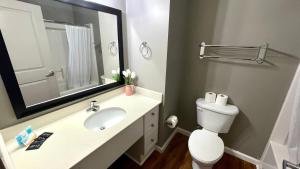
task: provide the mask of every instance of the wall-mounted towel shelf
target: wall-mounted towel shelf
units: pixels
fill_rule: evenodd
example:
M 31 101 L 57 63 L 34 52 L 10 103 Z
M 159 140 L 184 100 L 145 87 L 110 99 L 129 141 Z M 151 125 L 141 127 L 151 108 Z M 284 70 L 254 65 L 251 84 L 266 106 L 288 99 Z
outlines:
M 200 53 L 199 58 L 202 59 L 209 58 L 220 59 L 218 58 L 224 59 L 228 59 L 232 60 L 232 59 L 236 60 L 253 61 L 259 64 L 262 64 L 265 60 L 266 55 L 268 47 L 268 45 L 269 44 L 265 43 L 260 46 L 239 46 L 221 45 L 206 45 L 203 41 L 200 45 Z M 218 48 L 235 49 L 257 49 L 258 51 L 256 57 L 251 58 L 235 57 L 226 57 L 219 55 L 215 55 L 213 56 L 209 55 L 205 55 L 206 51 L 207 50 L 205 49 L 211 47 Z

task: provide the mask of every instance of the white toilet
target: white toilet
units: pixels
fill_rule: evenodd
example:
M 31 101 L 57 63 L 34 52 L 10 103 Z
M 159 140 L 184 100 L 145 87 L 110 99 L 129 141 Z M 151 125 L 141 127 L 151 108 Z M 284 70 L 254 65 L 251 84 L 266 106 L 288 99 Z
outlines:
M 217 163 L 221 158 L 224 152 L 224 144 L 222 140 L 218 135 L 218 133 L 226 133 L 228 132 L 235 117 L 239 111 L 236 106 L 227 104 L 226 106 L 221 106 L 214 103 L 206 103 L 203 98 L 199 98 L 196 102 L 197 108 L 197 123 L 203 127 L 203 129 L 198 129 L 192 132 L 189 138 L 188 144 L 189 150 L 193 160 L 192 165 L 194 169 L 211 169 L 215 163 Z

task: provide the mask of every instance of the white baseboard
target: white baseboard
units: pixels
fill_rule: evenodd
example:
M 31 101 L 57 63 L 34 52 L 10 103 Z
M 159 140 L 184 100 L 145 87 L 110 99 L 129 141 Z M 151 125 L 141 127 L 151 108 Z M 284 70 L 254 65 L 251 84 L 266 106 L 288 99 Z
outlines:
M 225 147 L 225 151 L 226 153 L 243 160 L 255 165 L 256 165 L 256 168 L 259 169 L 260 167 L 260 160 L 259 160 L 255 158 L 240 152 L 232 149 L 228 147 Z M 187 130 L 177 127 L 176 130 L 177 132 L 182 134 L 186 136 L 190 136 L 191 132 Z
M 177 132 L 181 134 L 189 137 L 191 133 L 190 131 L 177 127 L 176 130 Z
M 162 147 L 161 147 L 157 145 L 156 146 L 156 150 L 161 153 L 163 153 L 173 138 L 177 132 L 177 127 L 168 138 L 165 142 Z
M 260 160 L 259 160 L 255 158 L 240 152 L 236 150 L 232 149 L 228 147 L 225 147 L 225 151 L 226 153 L 238 158 L 248 162 L 252 164 L 256 165 L 256 168 L 259 169 Z

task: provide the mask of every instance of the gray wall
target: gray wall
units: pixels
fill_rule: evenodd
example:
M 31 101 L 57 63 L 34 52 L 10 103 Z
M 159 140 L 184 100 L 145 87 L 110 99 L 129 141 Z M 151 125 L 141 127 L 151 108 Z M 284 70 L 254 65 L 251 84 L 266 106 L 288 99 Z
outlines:
M 213 91 L 217 93 L 224 93 L 230 96 L 230 103 L 237 105 L 240 109 L 240 113 L 236 118 L 229 133 L 221 135 L 224 141 L 226 146 L 234 149 L 256 158 L 260 158 L 279 112 L 290 83 L 297 66 L 298 62 L 293 55 L 300 56 L 299 46 L 300 42 L 300 21 L 294 19 L 300 17 L 300 2 L 293 0 L 267 0 L 263 1 L 257 0 L 246 1 L 226 0 L 190 0 L 188 6 L 188 22 L 186 34 L 187 40 L 182 44 L 186 44 L 185 48 L 185 52 L 183 56 L 185 61 L 184 84 L 181 89 L 180 102 L 180 127 L 191 131 L 196 129 L 196 107 L 195 102 L 198 97 L 203 97 L 206 91 Z M 273 64 L 260 65 L 254 64 L 239 63 L 215 61 L 200 61 L 198 57 L 199 51 L 198 45 L 203 41 L 208 43 L 217 44 L 259 45 L 265 41 L 269 43 L 270 47 L 278 51 L 270 50 L 267 55 L 267 60 Z M 282 53 L 283 52 L 289 53 L 290 55 Z
M 172 0 L 170 6 L 169 23 L 168 46 L 167 63 L 165 91 L 164 100 L 164 106 L 160 117 L 159 140 L 158 144 L 163 145 L 168 137 L 169 137 L 173 130 L 171 129 L 164 123 L 166 118 L 167 118 L 171 115 L 178 115 L 179 111 L 178 112 L 179 107 L 180 89 L 182 85 L 183 69 L 184 55 L 184 43 L 186 38 L 185 34 L 186 30 L 187 1 L 179 0 Z

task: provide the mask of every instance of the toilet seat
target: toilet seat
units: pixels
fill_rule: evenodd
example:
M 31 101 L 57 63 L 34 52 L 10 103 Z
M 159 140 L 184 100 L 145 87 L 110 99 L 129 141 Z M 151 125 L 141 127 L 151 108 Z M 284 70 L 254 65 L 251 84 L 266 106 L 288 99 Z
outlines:
M 196 130 L 192 132 L 189 138 L 188 143 L 189 150 L 193 159 L 205 164 L 213 164 L 217 162 L 222 156 L 224 152 L 224 144 L 221 138 L 216 133 L 203 129 L 201 130 Z

